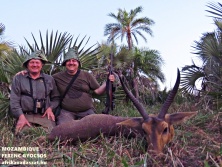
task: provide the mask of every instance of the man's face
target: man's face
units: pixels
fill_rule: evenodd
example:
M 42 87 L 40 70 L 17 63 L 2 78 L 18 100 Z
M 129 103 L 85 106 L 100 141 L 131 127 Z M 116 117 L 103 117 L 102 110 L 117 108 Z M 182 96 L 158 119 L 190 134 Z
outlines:
M 43 65 L 42 61 L 38 59 L 32 59 L 28 62 L 27 67 L 30 73 L 40 73 L 41 69 L 42 69 Z
M 67 72 L 74 73 L 78 70 L 79 64 L 78 60 L 74 59 L 71 59 L 67 60 L 65 65 L 67 70 L 69 71 Z

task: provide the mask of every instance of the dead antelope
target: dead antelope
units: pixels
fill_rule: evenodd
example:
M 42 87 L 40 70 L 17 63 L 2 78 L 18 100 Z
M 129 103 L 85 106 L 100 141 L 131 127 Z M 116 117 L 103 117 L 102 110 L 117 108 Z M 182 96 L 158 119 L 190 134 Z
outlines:
M 54 140 L 57 136 L 61 140 L 71 139 L 74 142 L 79 140 L 83 141 L 90 138 L 94 138 L 98 136 L 102 133 L 107 136 L 115 135 L 120 133 L 126 136 L 130 136 L 141 135 L 146 138 L 147 142 L 151 143 L 153 150 L 158 153 L 162 151 L 165 145 L 171 141 L 174 135 L 174 131 L 173 124 L 180 123 L 184 120 L 190 118 L 196 114 L 196 112 L 183 112 L 171 114 L 166 114 L 177 92 L 179 86 L 180 80 L 180 73 L 178 69 L 177 79 L 175 84 L 172 90 L 168 96 L 158 115 L 156 116 L 152 115 L 148 115 L 145 109 L 142 104 L 138 101 L 126 87 L 121 77 L 120 78 L 121 83 L 123 88 L 125 92 L 129 97 L 141 115 L 143 117 L 141 118 L 120 117 L 102 114 L 95 114 L 87 116 L 80 120 L 74 120 L 74 121 L 59 125 L 52 130 L 48 137 L 49 140 Z

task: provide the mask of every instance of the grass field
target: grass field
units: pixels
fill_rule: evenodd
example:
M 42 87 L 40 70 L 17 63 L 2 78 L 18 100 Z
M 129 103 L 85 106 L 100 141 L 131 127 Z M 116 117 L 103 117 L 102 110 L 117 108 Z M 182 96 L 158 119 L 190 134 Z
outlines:
M 89 140 L 85 142 L 72 145 L 67 142 L 61 142 L 58 140 L 51 143 L 46 140 L 47 131 L 39 127 L 33 128 L 21 137 L 15 137 L 12 131 L 13 120 L 5 118 L 0 123 L 0 147 L 38 147 L 39 151 L 34 152 L 22 151 L 3 151 L 1 148 L 1 155 L 6 154 L 22 154 L 20 155 L 32 154 L 45 155 L 44 158 L 23 157 L 13 158 L 0 157 L 0 164 L 7 160 L 37 162 L 44 161 L 46 165 L 18 165 L 21 166 L 59 166 L 64 167 L 68 166 L 83 167 L 140 167 L 152 166 L 159 167 L 198 167 L 202 166 L 207 167 L 222 167 L 222 112 L 217 110 L 215 111 L 200 106 L 195 108 L 198 112 L 196 116 L 181 125 L 176 125 L 175 128 L 176 133 L 173 141 L 164 148 L 163 154 L 156 155 L 150 151 L 146 151 L 150 144 L 147 144 L 145 139 L 135 138 L 127 139 L 121 136 L 104 137 L 102 134 L 95 139 Z M 115 110 L 111 113 L 112 115 L 131 116 L 139 116 L 138 112 L 132 108 L 132 106 L 117 104 Z M 178 111 L 182 112 L 192 110 L 189 104 L 178 105 L 173 104 L 170 109 L 170 113 Z M 147 109 L 149 113 L 157 113 L 159 106 L 155 106 Z M 99 110 L 102 106 L 95 106 Z M 11 165 L 1 165 L 6 167 Z

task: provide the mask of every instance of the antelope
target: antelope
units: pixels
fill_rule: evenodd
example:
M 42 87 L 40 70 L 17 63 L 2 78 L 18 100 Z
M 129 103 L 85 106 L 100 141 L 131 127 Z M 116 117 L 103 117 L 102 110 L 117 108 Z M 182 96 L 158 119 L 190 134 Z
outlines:
M 197 112 L 179 112 L 171 114 L 166 114 L 178 90 L 180 82 L 180 73 L 178 69 L 176 82 L 172 90 L 169 94 L 160 111 L 158 115 L 148 115 L 148 114 L 143 106 L 133 95 L 127 88 L 123 82 L 122 76 L 119 75 L 120 82 L 125 92 L 133 103 L 139 112 L 142 117 L 123 117 L 101 114 L 93 114 L 85 117 L 79 120 L 74 120 L 54 127 L 48 136 L 49 141 L 55 140 L 56 138 L 60 138 L 60 140 L 65 140 L 69 139 L 73 142 L 79 141 L 84 141 L 90 139 L 95 138 L 101 134 L 101 133 L 105 136 L 111 136 L 116 135 L 120 133 L 125 136 L 137 136 L 146 137 L 147 143 L 151 143 L 151 149 L 157 153 L 161 153 L 165 145 L 169 143 L 174 137 L 174 129 L 173 124 L 180 123 L 188 119 L 197 114 Z

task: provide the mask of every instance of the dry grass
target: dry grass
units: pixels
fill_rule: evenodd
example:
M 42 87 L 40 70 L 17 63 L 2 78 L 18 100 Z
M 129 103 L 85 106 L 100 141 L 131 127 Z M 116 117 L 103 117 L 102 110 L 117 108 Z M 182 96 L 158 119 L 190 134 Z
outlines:
M 198 115 L 182 125 L 178 125 L 175 127 L 176 133 L 174 140 L 165 147 L 163 154 L 159 155 L 156 155 L 150 151 L 146 151 L 148 146 L 145 140 L 138 138 L 127 139 L 120 136 L 110 137 L 109 138 L 105 137 L 101 134 L 98 138 L 84 142 L 84 143 L 79 142 L 73 146 L 67 142 L 61 142 L 58 140 L 53 143 L 49 143 L 45 138 L 47 133 L 41 128 L 36 128 L 25 135 L 21 138 L 16 138 L 11 131 L 12 122 L 5 119 L 0 122 L 0 147 L 20 147 L 38 147 L 40 151 L 39 150 L 38 154 L 47 154 L 47 157 L 43 159 L 48 163 L 44 166 L 59 166 L 63 167 L 67 166 L 84 167 L 134 167 L 147 166 L 164 167 L 162 166 L 171 167 L 197 167 L 201 166 L 208 167 L 222 167 L 222 144 L 221 146 L 222 138 L 222 112 L 202 109 L 198 109 Z M 191 110 L 189 105 L 180 106 L 174 105 L 171 108 L 170 112 Z M 121 115 L 138 115 L 133 109 L 128 109 L 122 106 Z M 5 158 L 0 158 L 1 163 Z M 112 114 L 118 114 L 115 110 Z M 20 153 L 25 154 L 25 152 L 21 152 Z

